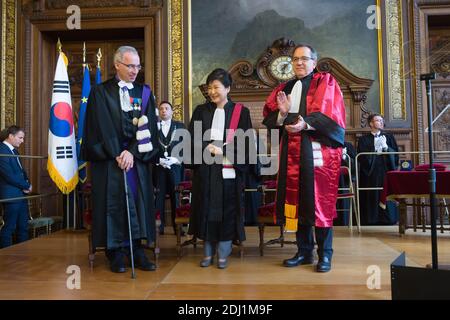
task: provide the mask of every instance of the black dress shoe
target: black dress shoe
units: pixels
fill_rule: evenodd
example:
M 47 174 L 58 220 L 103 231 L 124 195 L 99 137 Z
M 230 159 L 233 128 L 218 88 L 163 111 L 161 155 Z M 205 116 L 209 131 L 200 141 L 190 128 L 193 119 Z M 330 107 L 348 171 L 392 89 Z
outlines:
M 283 265 L 286 267 L 294 267 L 300 265 L 304 265 L 313 264 L 314 260 L 314 259 L 312 255 L 302 255 L 299 253 L 298 252 L 295 256 L 289 259 L 287 259 L 283 261 Z
M 141 270 L 146 271 L 155 271 L 156 269 L 156 265 L 148 260 L 147 256 L 145 254 L 144 248 L 141 247 L 136 249 L 134 253 L 134 259 L 135 267 Z
M 327 257 L 322 257 L 324 258 L 319 259 L 319 261 L 317 265 L 316 271 L 319 272 L 326 273 L 324 272 L 329 272 L 331 269 L 331 259 Z
M 126 268 L 124 259 L 125 257 L 125 253 L 120 250 L 113 250 L 115 251 L 111 251 L 108 253 L 108 257 L 110 261 L 110 268 L 112 272 L 117 273 L 122 273 L 126 272 Z

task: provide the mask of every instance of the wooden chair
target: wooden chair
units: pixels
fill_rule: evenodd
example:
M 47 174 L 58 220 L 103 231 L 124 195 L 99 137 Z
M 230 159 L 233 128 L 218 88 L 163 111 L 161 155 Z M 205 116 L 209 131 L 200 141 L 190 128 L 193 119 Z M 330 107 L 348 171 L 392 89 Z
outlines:
M 258 210 L 258 217 L 257 217 L 260 241 L 259 242 L 260 255 L 263 256 L 264 254 L 264 250 L 266 246 L 279 243 L 281 247 L 284 247 L 284 244 L 296 244 L 296 241 L 289 241 L 285 240 L 284 235 L 284 224 L 278 224 L 276 220 L 275 209 L 275 202 L 276 180 L 268 180 L 263 183 L 260 187 L 261 191 L 263 195 L 263 204 Z M 280 237 L 266 241 L 264 239 L 265 226 L 278 226 L 280 229 Z M 268 204 L 267 202 L 271 200 Z
M 349 209 L 349 228 L 351 232 L 353 229 L 353 214 L 355 215 L 357 224 L 357 229 L 360 233 L 360 215 L 358 211 L 358 207 L 356 205 L 356 197 L 352 180 L 351 167 L 341 166 L 340 169 L 340 175 L 344 177 L 348 182 L 348 187 L 340 187 L 338 190 L 337 201 L 345 199 L 351 199 Z M 344 211 L 348 209 L 339 209 L 336 211 Z
M 81 191 L 83 202 L 83 222 L 85 227 L 88 231 L 88 238 L 89 252 L 88 256 L 89 264 L 92 271 L 94 266 L 95 256 L 96 252 L 106 252 L 106 247 L 94 247 L 92 239 L 92 216 L 91 193 L 91 186 L 88 182 Z M 144 244 L 145 248 L 151 250 L 153 254 L 156 266 L 158 266 L 159 255 L 160 251 L 159 244 L 158 232 L 158 228 L 161 222 L 160 219 L 159 211 L 155 213 L 155 242 L 146 243 Z
M 62 226 L 63 222 L 63 218 L 60 216 L 44 216 L 42 212 L 42 197 L 37 197 L 28 199 L 29 214 L 29 219 L 28 223 L 29 233 L 30 238 L 34 238 L 43 235 L 47 235 L 51 233 L 55 230 L 59 230 Z M 35 193 L 34 193 L 28 195 L 33 196 L 39 195 Z
M 181 240 L 181 230 L 183 225 L 189 224 L 190 213 L 191 207 L 191 197 L 192 181 L 181 181 L 176 188 L 176 192 L 178 192 L 178 204 L 176 210 L 175 222 L 176 234 L 176 245 L 178 258 L 182 256 L 182 247 L 189 245 L 193 245 L 195 249 L 197 245 L 197 239 L 196 237 L 186 240 L 182 243 Z

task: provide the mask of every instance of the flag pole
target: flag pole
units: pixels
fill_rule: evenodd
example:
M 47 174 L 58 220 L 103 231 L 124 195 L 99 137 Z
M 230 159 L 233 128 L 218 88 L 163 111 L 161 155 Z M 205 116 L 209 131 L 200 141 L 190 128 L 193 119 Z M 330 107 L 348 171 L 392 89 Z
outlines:
M 69 209 L 69 196 L 67 193 L 66 198 L 66 221 L 67 221 L 66 225 L 66 229 L 69 229 L 70 228 L 70 224 Z
M 73 192 L 73 200 L 74 198 L 73 202 L 74 206 L 73 213 L 74 217 L 73 220 L 74 224 L 73 226 L 74 232 L 76 229 L 76 215 L 77 217 L 76 212 L 77 212 L 76 209 L 76 187 Z
M 76 230 L 76 219 L 77 213 L 76 208 L 78 193 L 78 183 L 77 185 L 73 192 L 74 204 L 73 216 L 73 220 L 74 224 L 73 225 L 73 229 Z M 83 42 L 83 65 L 82 63 L 83 72 L 84 72 L 86 65 L 86 44 L 84 40 Z

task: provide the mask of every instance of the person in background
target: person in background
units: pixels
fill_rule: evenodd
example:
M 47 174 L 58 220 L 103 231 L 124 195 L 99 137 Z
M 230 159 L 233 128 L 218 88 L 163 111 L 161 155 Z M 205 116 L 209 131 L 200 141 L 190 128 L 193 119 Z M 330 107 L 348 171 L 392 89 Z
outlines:
M 396 170 L 399 160 L 398 155 L 381 155 L 374 154 L 372 155 L 363 155 L 359 157 L 360 176 L 359 183 L 359 187 L 363 188 L 372 187 L 383 187 L 385 175 L 387 171 Z M 397 209 L 391 205 L 387 211 L 385 208 L 380 207 L 380 190 L 363 190 L 359 193 L 361 225 L 384 225 L 395 224 L 398 219 Z M 357 149 L 358 153 L 365 152 L 398 152 L 398 147 L 396 141 L 393 135 L 384 130 L 384 118 L 379 114 L 370 114 L 367 120 L 371 130 L 368 134 L 361 136 L 358 140 Z
M 162 101 L 159 106 L 159 116 L 161 120 L 158 124 L 158 141 L 160 149 L 159 154 L 159 162 L 155 169 L 156 179 L 156 185 L 158 190 L 156 200 L 156 208 L 160 211 L 161 223 L 159 229 L 159 234 L 164 234 L 164 229 L 166 224 L 165 217 L 165 198 L 168 193 L 170 198 L 171 208 L 171 220 L 175 235 L 176 233 L 175 219 L 176 215 L 177 200 L 176 187 L 182 179 L 184 175 L 184 168 L 180 160 L 172 156 L 172 150 L 174 146 L 181 142 L 182 139 L 174 140 L 177 129 L 186 129 L 183 123 L 172 119 L 173 113 L 173 107 L 168 101 Z
M 29 214 L 28 203 L 26 199 L 2 202 L 4 210 L 3 221 L 4 219 L 4 225 L 0 232 L 0 248 L 4 248 L 12 245 L 12 235 L 16 231 L 16 242 L 19 243 L 28 240 L 28 224 Z M 22 165 L 19 157 L 10 157 L 0 156 L 0 199 L 6 199 L 26 196 L 32 191 L 32 187 L 30 183 L 26 172 Z M 24 141 L 25 135 L 24 130 L 18 126 L 14 125 L 4 130 L 1 135 L 0 150 L 0 155 L 19 155 L 17 150 Z

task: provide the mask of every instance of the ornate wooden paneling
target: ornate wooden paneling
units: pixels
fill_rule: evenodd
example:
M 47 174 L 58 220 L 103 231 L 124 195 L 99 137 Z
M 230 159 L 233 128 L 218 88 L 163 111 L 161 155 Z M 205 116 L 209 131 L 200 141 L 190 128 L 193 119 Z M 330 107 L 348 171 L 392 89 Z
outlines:
M 2 129 L 13 124 L 16 124 L 16 102 L 15 98 L 16 90 L 15 86 L 16 80 L 16 67 L 15 60 L 17 52 L 16 51 L 16 35 L 15 37 L 17 19 L 16 14 L 16 5 L 14 0 L 3 0 L 1 3 L 1 40 L 0 85 L 0 108 L 1 112 L 0 117 L 0 128 Z
M 433 115 L 437 116 L 438 108 L 442 108 L 438 101 L 448 89 L 450 80 L 448 76 L 449 63 L 448 58 L 449 54 L 448 49 L 448 36 L 450 28 L 450 24 L 447 19 L 446 27 L 442 25 L 435 29 L 429 22 L 433 17 L 450 16 L 450 1 L 442 0 L 407 0 L 410 12 L 409 25 L 411 32 L 409 40 L 411 44 L 408 48 L 413 61 L 411 76 L 413 87 L 413 109 L 415 122 L 413 122 L 414 130 L 414 142 L 418 150 L 428 150 L 428 138 L 425 130 L 428 126 L 427 96 L 425 90 L 425 85 L 419 78 L 420 74 L 432 72 L 437 72 L 437 79 L 432 82 L 433 90 L 432 94 L 433 98 Z M 441 139 L 447 139 L 440 133 L 438 134 L 434 133 L 434 148 L 437 150 L 448 150 L 448 144 Z M 450 163 L 450 157 L 439 155 L 435 159 L 440 162 Z M 421 163 L 427 161 L 427 156 L 421 155 L 419 159 Z
M 172 102 L 174 119 L 181 121 L 185 118 L 184 111 L 184 90 L 185 86 L 184 81 L 184 65 L 183 60 L 185 56 L 183 51 L 184 47 L 183 26 L 183 0 L 167 0 L 168 10 L 168 34 L 169 38 L 167 54 L 168 53 L 168 93 L 169 97 L 168 100 Z
M 444 113 L 444 109 L 450 104 L 450 20 L 447 28 L 430 28 L 430 69 L 437 74 L 437 79 L 433 83 L 433 90 L 432 94 L 433 100 L 433 119 L 441 115 L 433 126 L 434 135 L 433 138 L 434 150 L 444 151 L 450 149 L 450 107 Z M 450 163 L 450 155 L 446 154 L 437 154 L 434 161 Z

